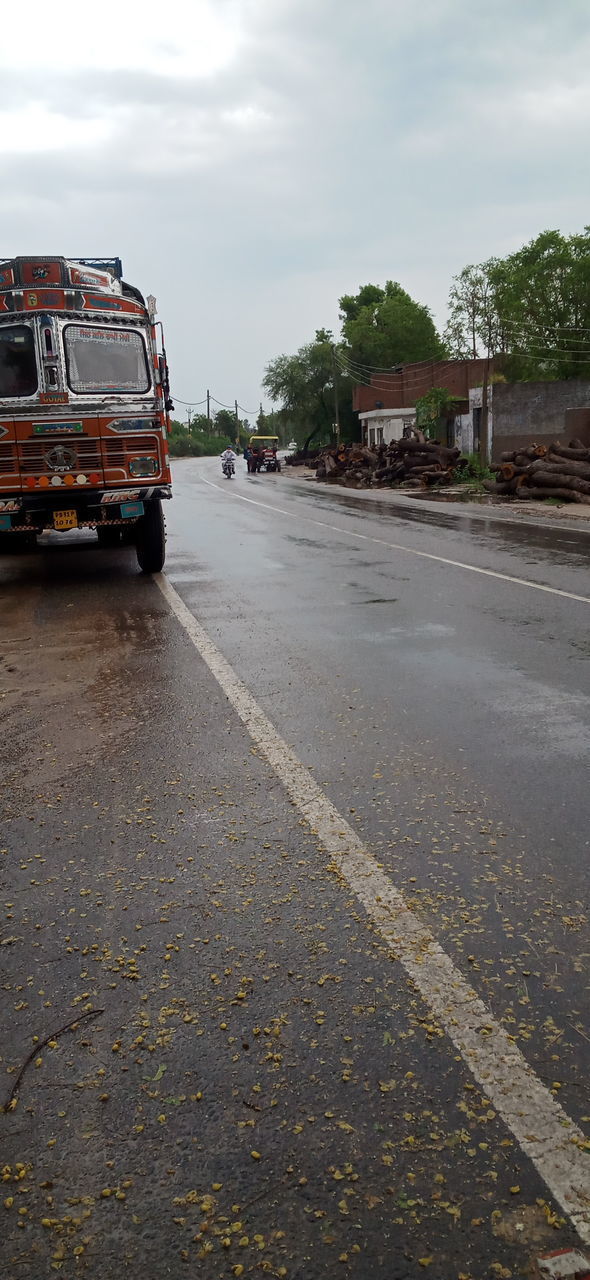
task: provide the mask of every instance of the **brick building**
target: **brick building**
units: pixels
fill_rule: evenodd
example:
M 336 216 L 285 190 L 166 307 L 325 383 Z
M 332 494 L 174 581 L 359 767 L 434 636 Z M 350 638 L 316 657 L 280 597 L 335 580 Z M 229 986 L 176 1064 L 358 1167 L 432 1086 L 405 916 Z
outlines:
M 447 361 L 423 361 L 406 365 L 394 372 L 373 374 L 370 385 L 357 385 L 353 392 L 353 408 L 360 416 L 363 442 L 370 444 L 401 439 L 404 427 L 414 423 L 416 401 L 434 387 L 445 388 L 456 401 L 456 418 L 449 421 L 449 437 L 457 438 L 462 447 L 471 450 L 474 446 L 474 430 L 473 407 L 470 403 L 470 393 L 483 384 L 487 362 L 485 359 Z M 481 406 L 475 405 L 475 441 L 477 436 Z M 493 374 L 494 363 L 492 358 L 489 362 L 489 377 Z
M 353 408 L 359 415 L 363 441 L 368 444 L 387 443 L 402 437 L 404 427 L 414 425 L 417 400 L 435 387 L 444 388 L 455 400 L 455 414 L 448 421 L 447 443 L 459 445 L 464 453 L 479 452 L 484 378 L 488 362 L 484 359 L 457 361 L 425 361 L 406 365 L 394 372 L 374 374 L 369 385 L 357 385 L 353 392 Z M 580 379 L 559 381 L 508 383 L 493 381 L 494 372 L 500 372 L 500 360 L 495 371 L 493 357 L 488 366 L 488 435 L 491 457 L 496 461 L 502 452 L 514 450 L 534 440 L 541 443 L 550 439 L 578 436 L 590 444 L 590 381 Z

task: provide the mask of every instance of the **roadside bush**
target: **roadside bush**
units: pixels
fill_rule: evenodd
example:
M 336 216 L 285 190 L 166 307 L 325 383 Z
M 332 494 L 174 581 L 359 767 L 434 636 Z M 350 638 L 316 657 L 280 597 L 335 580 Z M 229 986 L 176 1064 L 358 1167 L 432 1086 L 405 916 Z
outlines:
M 195 434 L 184 432 L 172 434 L 169 441 L 169 451 L 172 458 L 186 457 L 219 456 L 229 444 L 233 447 L 233 442 L 228 442 L 226 438 L 213 435 L 206 435 L 202 433 Z
M 480 481 L 494 477 L 495 473 L 488 466 L 482 463 L 478 453 L 471 453 L 463 456 L 467 457 L 467 465 L 463 467 L 460 476 L 460 481 Z

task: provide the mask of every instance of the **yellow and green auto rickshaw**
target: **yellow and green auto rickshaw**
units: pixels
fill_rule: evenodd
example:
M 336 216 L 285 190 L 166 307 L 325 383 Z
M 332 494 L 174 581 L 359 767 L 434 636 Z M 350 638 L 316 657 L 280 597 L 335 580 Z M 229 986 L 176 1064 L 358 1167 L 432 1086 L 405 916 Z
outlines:
M 250 455 L 248 459 L 248 470 L 253 473 L 258 472 L 262 470 L 280 472 L 281 466 L 277 453 L 279 442 L 279 436 L 270 436 L 252 435 L 249 440 Z

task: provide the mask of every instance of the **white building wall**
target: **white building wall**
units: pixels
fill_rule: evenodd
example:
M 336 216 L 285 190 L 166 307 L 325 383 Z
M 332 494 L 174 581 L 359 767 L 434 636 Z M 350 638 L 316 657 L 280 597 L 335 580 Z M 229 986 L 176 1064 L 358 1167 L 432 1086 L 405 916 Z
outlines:
M 363 443 L 368 445 L 382 443 L 387 444 L 402 438 L 404 426 L 413 426 L 415 422 L 415 410 L 410 408 L 392 410 L 388 409 L 376 410 L 358 414 L 361 422 Z

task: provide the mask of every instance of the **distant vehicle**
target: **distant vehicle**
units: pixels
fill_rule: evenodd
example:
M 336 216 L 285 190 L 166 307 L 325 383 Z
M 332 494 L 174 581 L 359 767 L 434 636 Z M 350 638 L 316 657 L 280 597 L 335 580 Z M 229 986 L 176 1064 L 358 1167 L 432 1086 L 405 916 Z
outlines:
M 249 471 L 258 472 L 262 470 L 280 472 L 281 466 L 277 453 L 279 442 L 279 436 L 264 436 L 252 435 L 249 440 L 250 456 L 248 463 Z
M 168 445 L 170 398 L 168 370 L 162 336 L 158 345 L 154 298 L 145 301 L 138 289 L 123 280 L 121 259 L 75 259 L 35 256 L 0 260 L 0 533 L 15 541 L 33 541 L 45 530 L 96 529 L 100 546 L 111 547 L 128 540 L 135 544 L 139 565 L 145 573 L 160 571 L 166 558 L 162 500 L 172 497 Z

